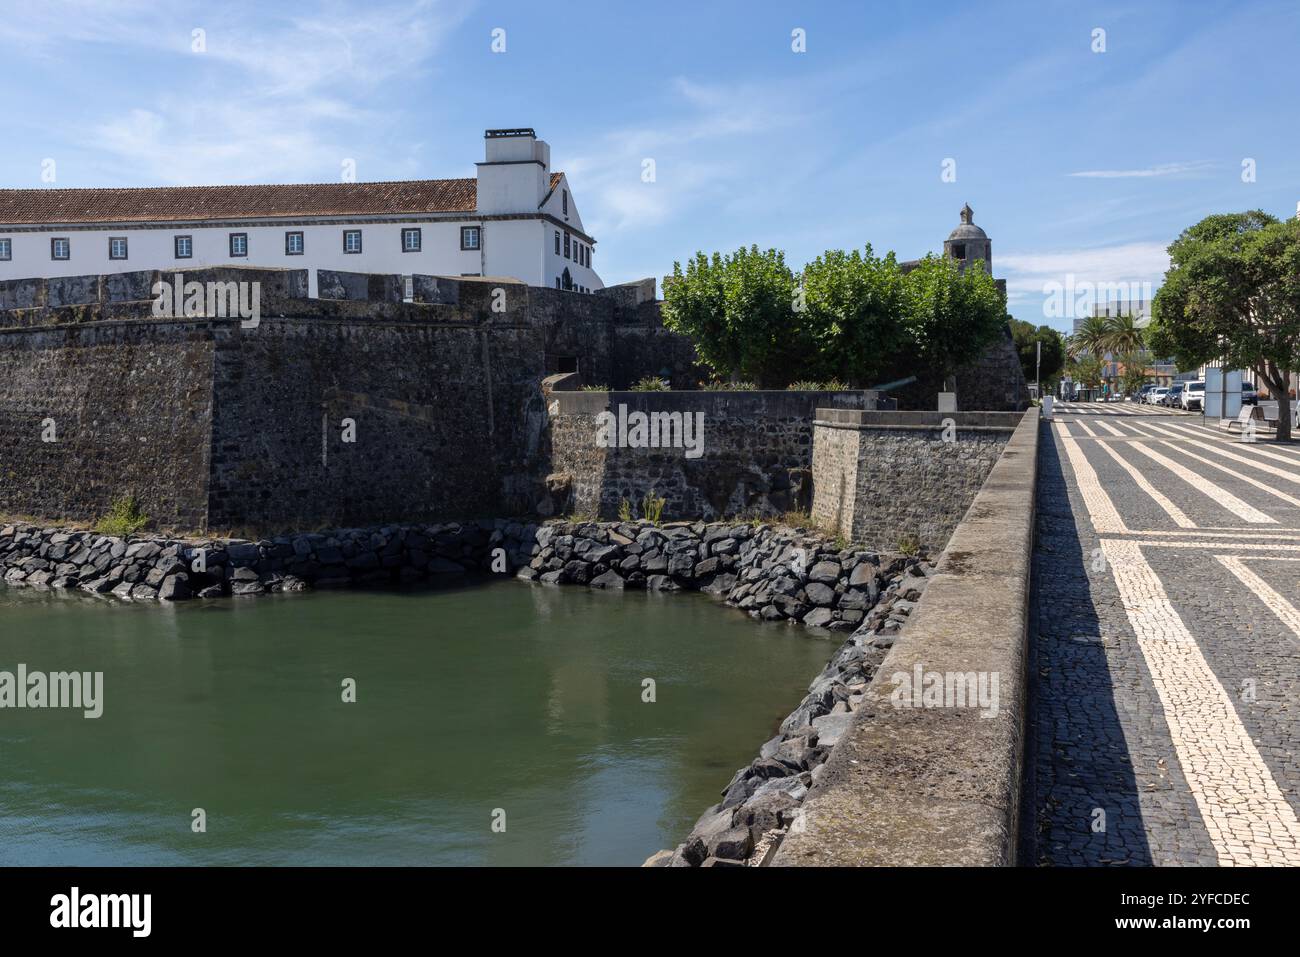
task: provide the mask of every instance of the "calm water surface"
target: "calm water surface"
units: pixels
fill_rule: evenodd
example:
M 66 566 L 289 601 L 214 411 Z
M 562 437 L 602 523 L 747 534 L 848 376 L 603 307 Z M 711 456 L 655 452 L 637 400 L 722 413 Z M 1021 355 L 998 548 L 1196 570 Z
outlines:
M 166 605 L 120 602 L 0 587 L 0 669 L 103 671 L 104 715 L 89 721 L 79 711 L 0 709 L 0 864 L 229 864 L 638 864 L 658 848 L 672 847 L 798 701 L 835 646 L 786 625 L 761 625 L 700 595 L 616 594 L 505 581 L 453 591 L 329 592 Z M 206 810 L 207 833 L 190 831 L 194 808 Z M 341 701 L 343 679 L 356 679 L 357 703 Z M 657 682 L 657 703 L 641 702 L 644 678 Z M 497 808 L 505 810 L 505 833 L 490 828 Z

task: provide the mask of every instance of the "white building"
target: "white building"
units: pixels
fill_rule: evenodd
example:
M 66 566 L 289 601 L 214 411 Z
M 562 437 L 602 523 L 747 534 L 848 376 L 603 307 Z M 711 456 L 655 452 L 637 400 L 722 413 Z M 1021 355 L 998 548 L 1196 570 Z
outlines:
M 550 147 L 530 129 L 486 130 L 484 159 L 473 178 L 387 182 L 90 189 L 0 189 L 0 280 L 235 265 L 309 269 L 310 295 L 316 295 L 316 269 L 409 275 L 510 277 L 534 285 L 589 291 L 604 287 L 592 264 L 595 240 L 584 228 L 565 174 L 550 170 Z

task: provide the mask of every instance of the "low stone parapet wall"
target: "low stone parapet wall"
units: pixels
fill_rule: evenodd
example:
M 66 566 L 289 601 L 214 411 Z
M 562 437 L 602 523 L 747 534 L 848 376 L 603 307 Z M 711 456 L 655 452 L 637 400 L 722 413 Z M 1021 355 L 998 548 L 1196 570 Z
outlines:
M 907 626 L 863 694 L 864 698 L 803 804 L 800 825 L 786 834 L 772 861 L 778 865 L 944 865 L 979 866 L 1015 864 L 1023 760 L 1028 612 L 1034 527 L 1039 410 L 1027 411 L 951 538 Z

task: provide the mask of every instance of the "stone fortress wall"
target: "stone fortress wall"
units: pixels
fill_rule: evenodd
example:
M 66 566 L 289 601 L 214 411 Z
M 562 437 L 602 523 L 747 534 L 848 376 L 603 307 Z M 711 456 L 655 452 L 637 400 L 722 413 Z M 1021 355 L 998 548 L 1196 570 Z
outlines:
M 321 274 L 322 289 L 340 299 L 308 299 L 305 271 L 216 268 L 182 274 L 186 282 L 260 282 L 261 316 L 255 329 L 233 317 L 156 318 L 149 289 L 172 273 L 0 282 L 0 512 L 84 520 L 96 517 L 127 492 L 159 526 L 200 530 L 251 526 L 310 527 L 453 515 L 524 514 L 536 507 L 550 451 L 540 381 L 549 373 L 576 367 L 585 380 L 625 387 L 639 375 L 658 374 L 682 384 L 692 378 L 692 352 L 660 325 L 652 284 L 587 295 L 503 282 L 413 276 L 414 301 L 403 301 L 400 277 Z M 344 436 L 344 418 L 355 424 L 354 436 Z
M 616 514 L 623 499 L 638 505 L 649 490 L 666 498 L 665 517 L 771 516 L 812 506 L 813 413 L 818 407 L 873 410 L 879 397 L 870 392 L 626 392 L 636 380 L 652 374 L 687 389 L 701 378 L 689 339 L 664 329 L 652 279 L 586 295 L 506 281 L 413 276 L 406 300 L 403 277 L 319 271 L 320 299 L 308 298 L 305 270 L 220 268 L 181 273 L 187 283 L 260 282 L 260 316 L 257 325 L 218 315 L 154 317 L 152 287 L 172 272 L 0 281 L 0 513 L 91 521 L 128 493 L 157 526 L 184 530 L 291 529 L 501 515 Z M 596 443 L 596 414 L 620 409 L 704 414 L 702 455 L 688 458 L 682 448 L 605 448 Z M 565 374 L 554 391 L 543 391 L 545 377 Z

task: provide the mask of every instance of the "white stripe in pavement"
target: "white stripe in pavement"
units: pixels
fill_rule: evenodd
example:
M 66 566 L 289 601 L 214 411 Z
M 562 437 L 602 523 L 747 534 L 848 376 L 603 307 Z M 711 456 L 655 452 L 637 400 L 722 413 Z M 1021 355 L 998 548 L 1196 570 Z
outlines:
M 1283 453 L 1293 451 L 1292 449 L 1278 450 L 1262 447 L 1267 444 L 1267 440 L 1251 443 L 1235 441 L 1231 444 L 1245 446 L 1252 451 L 1267 458 L 1293 465 L 1300 465 L 1300 461 Z M 1200 438 L 1220 438 L 1222 434 L 1208 429 L 1199 430 L 1186 426 L 1172 426 L 1182 432 Z
M 1071 437 L 1062 423 L 1057 423 L 1059 438 L 1076 477 L 1076 482 L 1095 530 L 1099 533 L 1124 533 L 1127 529 L 1121 517 L 1098 480 L 1095 471 L 1087 460 L 1077 441 Z
M 1101 543 L 1160 701 L 1176 754 L 1221 865 L 1300 865 L 1300 821 L 1286 799 L 1198 645 L 1173 606 L 1161 582 L 1142 554 L 1142 543 L 1104 539 Z
M 1076 424 L 1082 429 L 1084 433 L 1090 437 L 1096 438 L 1097 434 L 1085 423 L 1081 421 Z
M 1174 522 L 1181 528 L 1189 529 L 1196 528 L 1196 524 L 1177 506 L 1150 483 L 1137 468 L 1124 459 L 1107 443 L 1097 443 L 1108 455 L 1126 471 L 1138 487 L 1156 502 Z
M 1252 458 L 1230 451 L 1228 446 L 1224 443 L 1212 443 L 1204 441 L 1188 439 L 1180 435 L 1176 435 L 1172 437 L 1182 440 L 1184 443 L 1204 449 L 1226 458 L 1248 465 L 1257 470 L 1265 473 L 1274 475 L 1300 485 L 1300 471 L 1282 469 Z
M 1178 443 L 1165 441 L 1163 445 L 1168 448 L 1227 474 L 1237 480 L 1256 488 L 1293 506 L 1300 507 L 1300 500 L 1252 477 L 1231 469 L 1195 453 Z
M 1282 623 L 1294 633 L 1297 639 L 1300 639 L 1300 611 L 1273 588 L 1270 584 L 1244 564 L 1242 558 L 1228 555 L 1213 556 L 1230 571 L 1276 615 Z
M 1147 447 L 1144 442 L 1130 443 L 1130 447 L 1168 469 L 1204 495 L 1245 521 L 1256 524 L 1277 524 L 1276 520 L 1190 469 L 1160 453 Z
M 1163 434 L 1159 427 L 1146 423 L 1132 423 L 1133 427 L 1144 437 L 1149 436 L 1159 437 Z
M 1208 541 L 1142 541 L 1134 543 L 1147 547 L 1171 548 L 1222 549 L 1226 547 L 1255 551 L 1300 551 L 1300 544 L 1289 544 L 1270 542 L 1246 542 L 1234 541 L 1229 543 Z M 1178 533 L 1163 533 L 1170 536 Z
M 1128 530 L 1123 534 L 1134 535 L 1146 535 L 1175 536 L 1180 535 L 1197 537 L 1204 536 L 1257 540 L 1277 540 L 1285 542 L 1300 542 L 1300 535 L 1284 533 L 1289 532 L 1300 532 L 1300 529 L 1271 529 L 1267 531 L 1254 531 L 1248 528 L 1236 526 L 1229 527 L 1221 526 L 1203 526 L 1193 531 L 1149 530 Z
M 1126 434 L 1108 422 L 1099 421 L 1095 424 L 1100 428 L 1104 429 L 1113 436 L 1123 436 Z

